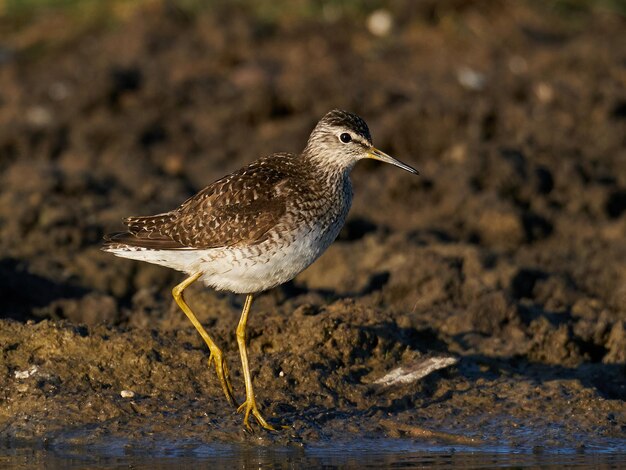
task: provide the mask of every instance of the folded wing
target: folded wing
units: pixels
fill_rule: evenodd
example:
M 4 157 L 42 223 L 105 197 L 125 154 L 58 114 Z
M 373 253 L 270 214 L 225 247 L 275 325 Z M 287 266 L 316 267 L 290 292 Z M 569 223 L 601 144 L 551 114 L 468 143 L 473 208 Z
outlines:
M 255 162 L 230 175 L 215 182 L 186 201 L 178 208 L 169 212 L 151 216 L 137 217 L 129 217 L 124 221 L 129 231 L 109 235 L 104 238 L 109 244 L 118 243 L 151 249 L 179 250 L 184 249 L 206 249 L 242 245 L 253 245 L 264 241 L 268 233 L 286 213 L 290 192 L 288 185 L 291 165 L 287 164 L 282 166 L 274 161 L 268 165 L 268 159 L 288 159 L 288 155 L 276 155 Z

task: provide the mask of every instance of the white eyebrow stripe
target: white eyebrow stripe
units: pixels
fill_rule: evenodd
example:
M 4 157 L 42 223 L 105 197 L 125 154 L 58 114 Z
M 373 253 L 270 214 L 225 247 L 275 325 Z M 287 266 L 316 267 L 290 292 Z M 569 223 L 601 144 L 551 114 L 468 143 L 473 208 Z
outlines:
M 348 128 L 345 128 L 335 136 L 341 141 L 341 137 L 340 136 L 344 133 L 348 133 L 351 137 L 353 142 L 358 143 L 362 145 L 367 148 L 371 147 L 373 145 L 369 141 L 356 131 Z

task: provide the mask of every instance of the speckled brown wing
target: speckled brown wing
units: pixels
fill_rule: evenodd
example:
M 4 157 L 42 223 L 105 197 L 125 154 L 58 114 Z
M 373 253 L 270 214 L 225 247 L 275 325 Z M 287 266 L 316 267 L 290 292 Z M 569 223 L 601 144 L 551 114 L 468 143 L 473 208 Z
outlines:
M 114 235 L 110 241 L 148 248 L 165 249 L 204 249 L 242 245 L 252 245 L 262 242 L 270 229 L 275 226 L 286 212 L 288 201 L 294 191 L 298 190 L 297 163 L 291 154 L 277 154 L 259 160 L 215 182 L 186 201 L 176 210 L 152 216 L 126 218 L 129 232 Z

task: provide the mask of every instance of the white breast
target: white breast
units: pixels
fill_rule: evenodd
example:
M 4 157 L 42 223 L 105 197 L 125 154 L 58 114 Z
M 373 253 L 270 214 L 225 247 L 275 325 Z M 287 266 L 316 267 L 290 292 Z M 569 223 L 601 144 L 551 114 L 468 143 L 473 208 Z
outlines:
M 229 248 L 217 250 L 207 250 L 205 260 L 199 263 L 196 269 L 206 273 L 201 279 L 208 285 L 220 290 L 227 290 L 237 293 L 250 293 L 268 290 L 292 279 L 316 260 L 336 238 L 346 218 L 342 213 L 342 218 L 337 218 L 328 226 L 318 226 L 311 230 L 307 227 L 293 231 L 288 238 L 272 238 L 251 248 Z

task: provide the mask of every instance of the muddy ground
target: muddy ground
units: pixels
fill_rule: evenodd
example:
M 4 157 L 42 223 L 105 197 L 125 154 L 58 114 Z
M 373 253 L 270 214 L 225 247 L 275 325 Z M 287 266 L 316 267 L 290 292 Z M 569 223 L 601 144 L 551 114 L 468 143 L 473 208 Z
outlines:
M 46 42 L 45 28 L 6 34 L 0 66 L 0 436 L 5 442 L 94 443 L 105 438 L 300 443 L 367 437 L 420 437 L 420 429 L 451 433 L 485 443 L 532 447 L 626 448 L 626 20 L 612 11 L 543 9 L 520 2 L 406 2 L 389 6 L 394 22 L 387 35 L 377 36 L 367 29 L 368 11 L 326 9 L 319 15 L 266 15 L 245 7 L 192 12 L 152 2 L 113 24 L 83 32 L 61 42 Z M 113 257 L 98 250 L 103 233 L 122 229 L 122 217 L 166 211 L 215 179 L 266 153 L 301 150 L 314 123 L 331 108 L 353 109 L 368 120 L 376 146 L 421 170 L 420 178 L 373 162 L 360 163 L 352 174 L 356 194 L 348 223 L 337 241 L 319 261 L 288 284 L 258 297 L 248 324 L 253 377 L 264 415 L 284 431 L 244 433 L 241 416 L 228 406 L 207 361 L 208 351 L 169 294 L 183 276 L 167 269 Z M 234 333 L 243 298 L 193 285 L 186 296 L 202 322 L 225 349 L 239 400 L 244 390 Z M 382 388 L 371 383 L 398 366 L 408 367 L 430 356 L 455 356 L 459 364 L 413 383 Z M 62 16 L 53 21 L 52 38 L 64 31 Z

